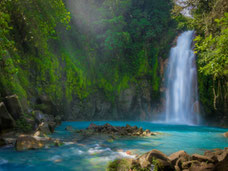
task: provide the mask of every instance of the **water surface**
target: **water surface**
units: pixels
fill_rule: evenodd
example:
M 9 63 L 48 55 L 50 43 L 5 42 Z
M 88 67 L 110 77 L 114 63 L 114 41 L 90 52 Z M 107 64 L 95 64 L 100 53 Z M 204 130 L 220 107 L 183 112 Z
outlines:
M 143 127 L 145 129 L 150 129 L 151 131 L 163 133 L 161 135 L 153 136 L 149 138 L 125 138 L 113 140 L 106 136 L 88 137 L 78 137 L 75 133 L 71 133 L 64 130 L 66 126 L 70 125 L 77 129 L 84 129 L 92 122 L 63 122 L 62 125 L 57 128 L 55 133 L 51 136 L 62 139 L 65 143 L 62 147 L 54 147 L 38 150 L 21 152 L 17 152 L 11 147 L 0 149 L 0 171 L 6 171 L 11 170 L 16 171 L 20 171 L 24 170 L 29 171 L 33 170 L 34 171 L 38 170 L 47 171 L 54 170 L 63 171 L 67 170 L 86 171 L 100 171 L 105 170 L 107 163 L 115 158 L 128 157 L 134 157 L 134 154 L 140 154 L 153 149 L 157 149 L 160 150 L 168 155 L 179 150 L 184 150 L 190 154 L 194 153 L 198 153 L 202 154 L 207 149 L 221 148 L 228 147 L 228 138 L 224 138 L 222 134 L 228 130 L 226 129 L 209 127 L 197 126 L 171 125 L 158 124 L 147 122 L 109 122 L 111 124 L 117 126 L 125 126 L 127 123 L 133 126 Z M 132 155 L 128 155 L 125 151 L 132 150 Z M 100 125 L 108 122 L 95 122 L 93 122 Z

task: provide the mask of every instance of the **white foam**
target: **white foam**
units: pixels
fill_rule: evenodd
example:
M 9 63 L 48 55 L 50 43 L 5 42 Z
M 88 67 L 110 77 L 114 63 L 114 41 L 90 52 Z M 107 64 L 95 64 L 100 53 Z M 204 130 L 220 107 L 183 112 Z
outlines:
M 8 160 L 7 160 L 0 158 L 0 165 L 2 165 L 8 163 Z
M 109 151 L 111 152 L 112 150 L 109 148 L 102 149 L 101 147 L 97 146 L 98 147 L 90 148 L 88 151 L 89 154 L 94 154 L 101 153 Z

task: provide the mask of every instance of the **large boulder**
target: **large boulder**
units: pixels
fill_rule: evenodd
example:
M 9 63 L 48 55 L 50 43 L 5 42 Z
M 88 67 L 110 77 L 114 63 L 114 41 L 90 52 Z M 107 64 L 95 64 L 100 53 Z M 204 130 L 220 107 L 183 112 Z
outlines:
M 44 144 L 40 141 L 39 141 L 33 137 L 29 136 L 24 136 L 22 137 L 18 137 L 18 139 L 16 141 L 15 148 L 17 151 L 21 151 L 34 149 L 38 149 L 43 148 Z
M 2 101 L 0 104 L 0 132 L 2 132 L 4 130 L 13 129 L 16 125 L 14 120 L 7 110 L 7 109 L 4 103 Z
M 206 156 L 210 158 L 215 161 L 218 161 L 218 156 L 222 154 L 223 152 L 223 150 L 221 149 L 212 149 L 214 150 L 209 150 L 204 153 L 204 156 Z
M 13 95 L 5 97 L 6 102 L 6 106 L 9 112 L 15 120 L 20 119 L 20 117 L 22 117 L 24 112 L 20 102 L 17 95 Z
M 157 167 L 158 171 L 161 170 L 169 171 L 170 169 L 170 171 L 174 170 L 174 168 L 171 163 L 171 162 L 165 154 L 157 150 L 153 150 L 149 152 L 142 155 L 137 158 L 138 163 L 139 163 L 142 168 L 148 168 L 152 166 L 152 165 L 156 165 L 154 166 Z
M 215 162 L 214 160 L 206 156 L 205 156 L 198 154 L 193 154 L 192 156 L 192 160 L 196 160 L 202 162 L 212 163 Z
M 177 161 L 180 157 L 190 158 L 190 157 L 186 152 L 182 150 L 183 151 L 179 151 L 172 154 L 168 157 L 172 164 L 175 165 Z

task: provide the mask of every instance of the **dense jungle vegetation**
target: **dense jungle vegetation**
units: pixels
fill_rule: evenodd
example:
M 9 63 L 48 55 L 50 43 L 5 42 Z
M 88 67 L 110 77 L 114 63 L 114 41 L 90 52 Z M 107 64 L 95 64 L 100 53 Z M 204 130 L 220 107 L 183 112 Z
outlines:
M 66 1 L 62 0 L 1 0 L 0 6 L 0 98 L 13 94 L 18 94 L 24 105 L 35 107 L 34 98 L 45 94 L 50 98 L 57 111 L 64 113 L 64 107 L 75 98 L 84 99 L 89 95 L 101 90 L 108 100 L 114 102 L 121 91 L 129 87 L 130 82 L 140 86 L 142 80 L 147 79 L 151 86 L 152 96 L 152 103 L 161 97 L 160 89 L 163 77 L 160 73 L 161 64 L 160 59 L 165 60 L 168 56 L 173 41 L 178 33 L 189 28 L 196 30 L 195 49 L 197 53 L 197 62 L 199 70 L 199 89 L 200 101 L 205 112 L 210 117 L 217 113 L 220 118 L 224 118 L 224 114 L 227 113 L 228 59 L 227 55 L 228 45 L 228 4 L 226 0 L 187 0 L 184 5 L 178 6 L 171 0 L 89 0 L 77 0 L 75 4 L 71 2 L 75 0 Z M 193 18 L 185 17 L 180 13 L 184 7 L 191 7 Z

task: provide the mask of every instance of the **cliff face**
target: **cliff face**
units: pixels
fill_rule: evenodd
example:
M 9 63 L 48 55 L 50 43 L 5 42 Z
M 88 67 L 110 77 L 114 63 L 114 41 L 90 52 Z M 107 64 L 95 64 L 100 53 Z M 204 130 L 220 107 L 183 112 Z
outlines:
M 154 103 L 152 98 L 153 94 L 152 86 L 148 82 L 147 80 L 143 80 L 140 85 L 130 84 L 128 88 L 120 92 L 115 101 L 111 101 L 100 91 L 90 95 L 86 98 L 82 100 L 77 99 L 77 98 L 73 100 L 70 104 L 66 115 L 64 120 L 149 120 L 153 120 L 153 115 L 157 113 L 160 109 L 160 98 Z

